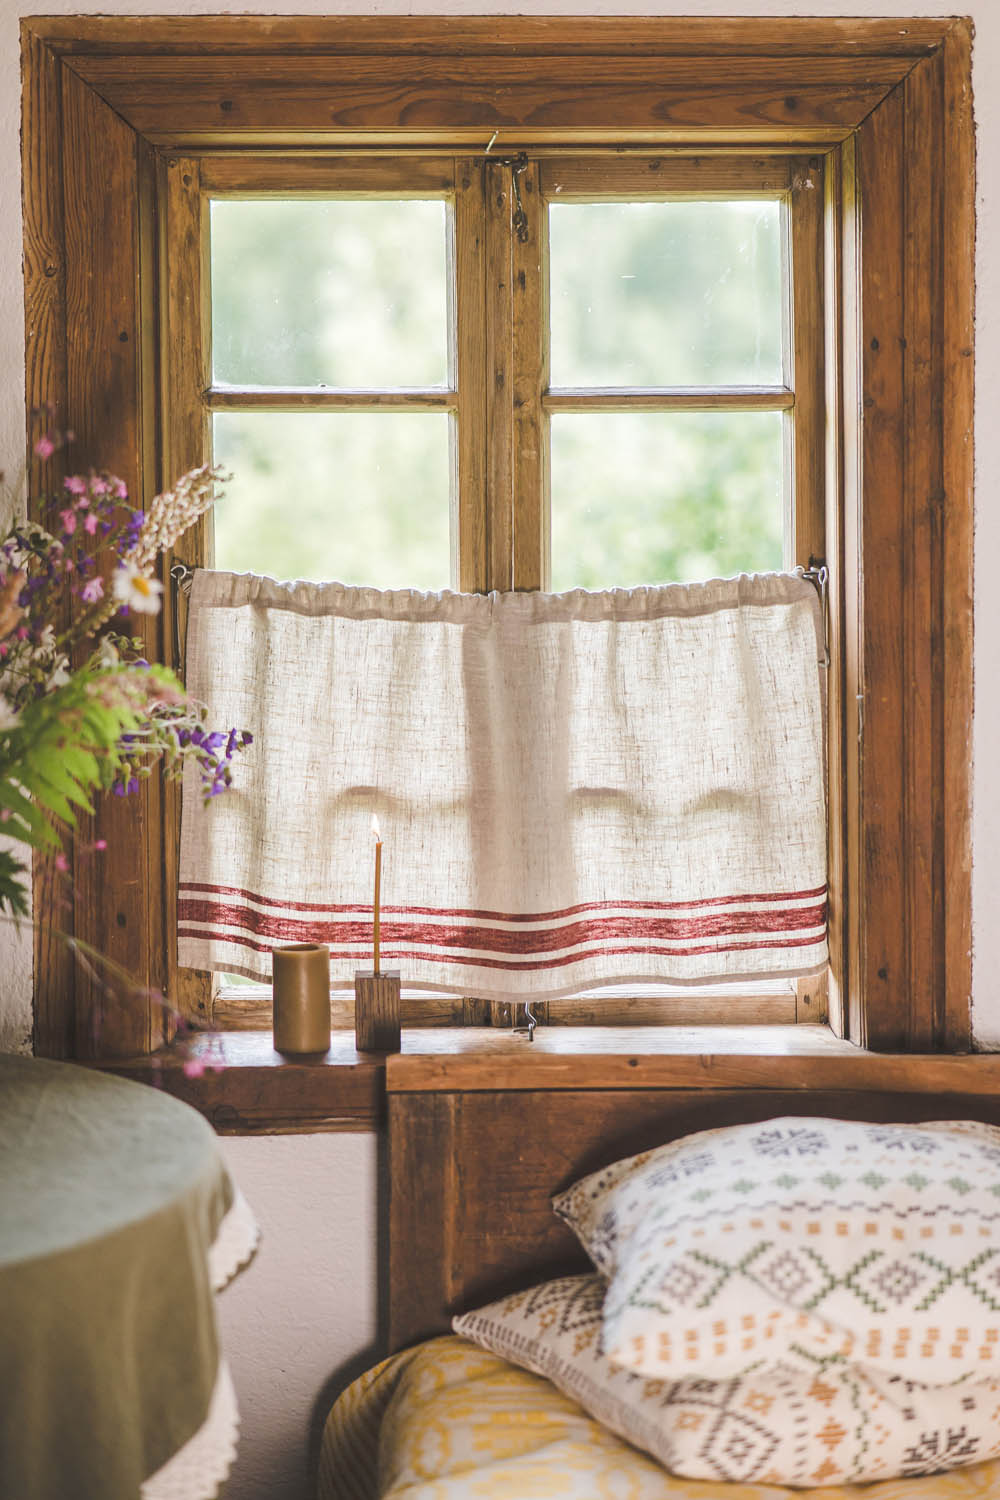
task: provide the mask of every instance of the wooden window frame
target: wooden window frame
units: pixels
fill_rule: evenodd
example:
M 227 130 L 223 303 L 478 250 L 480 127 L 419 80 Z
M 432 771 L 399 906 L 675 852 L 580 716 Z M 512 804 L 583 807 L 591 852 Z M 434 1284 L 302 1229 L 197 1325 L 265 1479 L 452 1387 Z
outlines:
M 22 22 L 26 357 L 28 406 L 51 402 L 78 437 L 73 462 L 114 466 L 139 496 L 199 457 L 204 437 L 191 417 L 162 410 L 166 366 L 204 357 L 183 340 L 199 322 L 183 277 L 158 296 L 165 241 L 159 206 L 193 191 L 185 165 L 195 152 L 291 148 L 310 153 L 364 144 L 482 148 L 499 129 L 505 150 L 571 138 L 588 149 L 624 143 L 701 156 L 756 147 L 824 157 L 823 237 L 827 548 L 830 571 L 831 1019 L 837 1030 L 872 1050 L 964 1050 L 970 1044 L 970 739 L 972 674 L 972 395 L 974 163 L 969 21 L 568 18 L 241 18 L 28 18 Z M 36 862 L 35 1049 L 47 1055 L 93 1057 L 147 1052 L 170 1035 L 159 1005 L 116 1001 L 78 967 L 54 927 L 92 944 L 183 1007 L 188 1004 L 171 953 L 175 794 L 151 780 L 137 800 L 106 799 L 95 820 L 109 847 L 102 862 L 72 858 L 71 896 L 50 863 Z M 517 273 L 510 263 L 492 266 L 482 290 L 487 339 L 508 340 L 487 279 Z M 512 465 L 527 436 L 518 423 L 482 462 Z M 169 609 L 147 626 L 147 650 L 161 654 L 173 628 Z M 194 238 L 171 253 L 201 255 Z

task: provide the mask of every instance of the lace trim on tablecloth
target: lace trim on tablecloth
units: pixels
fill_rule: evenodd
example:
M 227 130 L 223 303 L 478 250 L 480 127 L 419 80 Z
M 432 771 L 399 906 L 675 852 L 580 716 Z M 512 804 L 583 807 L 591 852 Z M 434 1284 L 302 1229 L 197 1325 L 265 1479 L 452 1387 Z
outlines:
M 213 1500 L 228 1476 L 236 1455 L 239 1430 L 239 1413 L 229 1370 L 224 1360 L 220 1360 L 217 1378 L 205 1421 L 192 1438 L 163 1465 L 143 1482 L 140 1489 L 141 1500 Z
M 221 1222 L 215 1239 L 209 1251 L 208 1261 L 212 1290 L 217 1292 L 223 1289 L 239 1270 L 247 1264 L 255 1253 L 260 1236 L 259 1227 L 247 1202 L 239 1188 L 234 1183 L 235 1195 L 233 1203 Z

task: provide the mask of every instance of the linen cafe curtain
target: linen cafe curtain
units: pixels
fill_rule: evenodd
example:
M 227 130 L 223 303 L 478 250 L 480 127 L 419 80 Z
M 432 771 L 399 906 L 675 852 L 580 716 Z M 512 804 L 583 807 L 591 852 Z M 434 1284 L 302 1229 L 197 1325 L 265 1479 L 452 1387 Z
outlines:
M 235 764 L 233 790 L 203 808 L 195 778 L 184 789 L 179 907 L 180 963 L 266 978 L 272 946 L 309 940 L 330 944 L 333 983 L 346 985 L 371 962 L 373 812 L 383 838 L 382 966 L 400 969 L 404 984 L 493 997 L 542 998 L 623 982 L 701 983 L 811 972 L 826 963 L 826 862 L 822 622 L 815 588 L 797 572 L 598 593 L 461 595 L 393 592 L 199 571 L 191 596 L 187 656 L 188 690 L 209 706 L 212 725 L 252 730 L 254 744 Z

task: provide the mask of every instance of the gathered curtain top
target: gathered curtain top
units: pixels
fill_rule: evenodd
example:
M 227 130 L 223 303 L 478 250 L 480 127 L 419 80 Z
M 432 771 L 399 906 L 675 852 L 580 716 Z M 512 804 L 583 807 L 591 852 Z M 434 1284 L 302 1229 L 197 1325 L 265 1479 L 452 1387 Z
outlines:
M 181 963 L 266 978 L 273 946 L 313 940 L 331 945 L 333 982 L 347 986 L 371 960 L 373 812 L 383 834 L 382 959 L 410 985 L 499 998 L 542 998 L 628 982 L 702 983 L 814 972 L 827 961 L 823 626 L 816 589 L 798 572 L 602 592 L 465 594 L 389 591 L 200 571 L 192 589 L 187 652 L 188 691 L 209 705 L 212 721 L 252 731 L 255 741 L 236 767 L 231 793 L 204 808 L 193 780 L 185 784 L 178 912 Z
M 800 569 L 785 573 L 745 574 L 700 582 L 590 591 L 582 588 L 556 594 L 533 591 L 462 593 L 453 591 L 383 590 L 334 582 L 280 581 L 260 575 L 197 570 L 192 593 L 192 605 L 200 608 L 255 608 L 358 620 L 427 621 L 487 629 L 509 617 L 524 625 L 568 622 L 639 621 L 659 618 L 696 616 L 739 606 L 775 606 L 806 603 L 814 606 L 820 642 L 822 629 L 815 589 Z

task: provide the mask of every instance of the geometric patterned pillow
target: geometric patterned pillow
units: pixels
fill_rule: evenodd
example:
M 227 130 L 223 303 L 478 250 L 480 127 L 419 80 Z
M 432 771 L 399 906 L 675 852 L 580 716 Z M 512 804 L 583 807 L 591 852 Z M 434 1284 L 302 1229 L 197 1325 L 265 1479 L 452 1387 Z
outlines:
M 725 1378 L 776 1363 L 812 1371 L 846 1361 L 931 1386 L 1000 1373 L 1000 1130 L 974 1122 L 914 1126 L 794 1117 L 726 1128 L 677 1142 L 578 1184 L 555 1203 L 611 1280 L 604 1310 L 604 1342 L 611 1360 L 647 1375 L 675 1379 L 683 1375 Z
M 510 1362 L 544 1376 L 610 1430 L 653 1456 L 673 1473 L 695 1479 L 808 1487 L 922 1475 L 978 1462 L 1000 1453 L 1000 1378 L 941 1390 L 843 1365 L 812 1373 L 782 1365 L 721 1381 L 693 1378 L 671 1381 L 649 1379 L 610 1363 L 600 1347 L 605 1280 L 593 1274 L 556 1280 L 452 1320 L 456 1332 Z

